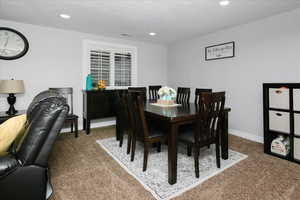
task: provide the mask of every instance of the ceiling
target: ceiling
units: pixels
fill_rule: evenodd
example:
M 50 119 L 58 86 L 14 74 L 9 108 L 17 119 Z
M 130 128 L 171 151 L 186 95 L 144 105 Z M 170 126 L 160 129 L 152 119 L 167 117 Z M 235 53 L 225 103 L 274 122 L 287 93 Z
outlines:
M 123 37 L 119 34 L 129 34 L 129 39 L 155 42 L 160 43 L 170 43 L 187 38 L 216 31 L 225 28 L 249 22 L 295 9 L 300 7 L 300 0 L 230 0 L 230 4 L 225 7 L 221 7 L 218 0 L 0 0 L 0 19 L 3 19 L 40 25 L 79 31 L 89 33 L 115 37 Z M 59 17 L 62 12 L 71 15 L 71 18 L 67 20 Z M 148 32 L 156 32 L 157 36 L 150 36 Z

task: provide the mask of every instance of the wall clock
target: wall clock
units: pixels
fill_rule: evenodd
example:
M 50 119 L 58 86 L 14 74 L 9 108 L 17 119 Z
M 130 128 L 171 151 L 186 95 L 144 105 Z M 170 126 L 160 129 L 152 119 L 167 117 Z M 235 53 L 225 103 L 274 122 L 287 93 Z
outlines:
M 29 45 L 28 41 L 25 36 L 21 33 L 13 29 L 5 27 L 0 27 L 0 59 L 8 60 L 12 60 L 17 59 L 25 55 L 29 49 Z

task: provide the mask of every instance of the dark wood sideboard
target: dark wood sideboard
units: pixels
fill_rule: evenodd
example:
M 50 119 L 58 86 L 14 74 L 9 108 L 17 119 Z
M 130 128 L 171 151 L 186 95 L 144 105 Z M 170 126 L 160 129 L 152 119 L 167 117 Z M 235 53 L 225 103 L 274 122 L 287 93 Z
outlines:
M 128 90 L 96 90 L 90 91 L 82 90 L 83 94 L 83 128 L 86 132 L 86 134 L 90 134 L 90 124 L 91 120 L 103 118 L 114 117 L 117 115 L 117 111 L 119 110 L 119 106 L 120 104 L 118 96 L 119 93 L 125 92 Z M 117 136 L 120 135 L 118 134 L 119 130 L 117 130 Z

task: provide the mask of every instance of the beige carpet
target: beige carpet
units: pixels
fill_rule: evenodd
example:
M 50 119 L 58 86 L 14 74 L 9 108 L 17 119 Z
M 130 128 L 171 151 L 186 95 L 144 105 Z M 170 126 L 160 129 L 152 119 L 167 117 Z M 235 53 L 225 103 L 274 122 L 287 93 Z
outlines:
M 154 199 L 149 192 L 132 177 L 97 144 L 95 140 L 114 136 L 115 132 L 114 126 L 100 129 L 93 129 L 90 135 L 86 135 L 82 132 L 77 139 L 72 135 L 64 135 L 60 137 L 56 144 L 50 159 L 50 164 L 51 180 L 54 187 L 54 194 L 51 199 L 56 200 L 115 200 L 124 199 L 129 200 Z M 175 198 L 177 200 L 222 200 L 300 200 L 300 165 L 269 156 L 263 153 L 263 145 L 248 141 L 234 136 L 230 136 L 230 149 L 246 154 L 250 157 L 228 169 L 191 190 Z

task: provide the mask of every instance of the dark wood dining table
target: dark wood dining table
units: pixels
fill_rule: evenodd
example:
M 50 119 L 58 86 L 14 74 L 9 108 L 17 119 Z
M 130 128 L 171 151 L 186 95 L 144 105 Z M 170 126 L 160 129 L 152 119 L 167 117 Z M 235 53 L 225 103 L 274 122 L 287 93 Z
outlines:
M 197 115 L 196 105 L 194 103 L 184 104 L 174 107 L 163 107 L 155 105 L 151 101 L 147 101 L 145 105 L 145 113 L 147 118 L 154 119 L 158 120 L 165 124 L 168 128 L 168 172 L 168 181 L 171 185 L 177 183 L 177 141 L 178 127 L 185 124 L 190 124 L 196 121 Z M 232 110 L 229 108 L 225 108 L 225 113 L 223 118 L 221 121 L 222 126 L 221 137 L 221 145 L 222 159 L 228 159 L 228 113 Z

